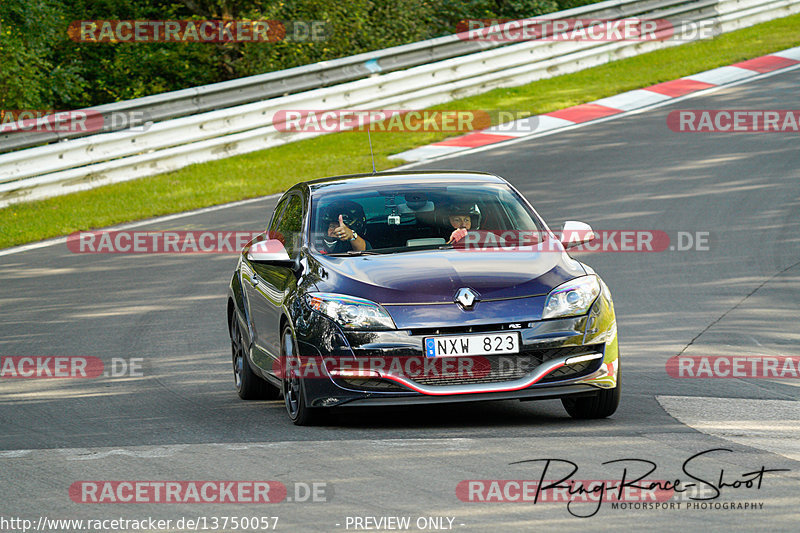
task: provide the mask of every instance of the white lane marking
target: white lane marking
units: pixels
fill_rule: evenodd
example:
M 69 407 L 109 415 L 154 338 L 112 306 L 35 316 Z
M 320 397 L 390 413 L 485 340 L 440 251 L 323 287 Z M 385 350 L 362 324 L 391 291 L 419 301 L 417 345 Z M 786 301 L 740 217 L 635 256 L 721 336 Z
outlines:
M 411 438 L 407 439 L 390 439 L 370 441 L 366 444 L 379 448 L 392 447 L 402 447 L 421 446 L 428 447 L 435 446 L 437 450 L 453 450 L 464 449 L 473 443 L 474 439 L 467 438 L 432 439 L 416 438 Z
M 228 450 L 237 451 L 255 448 L 270 448 L 291 449 L 295 447 L 306 445 L 315 445 L 328 446 L 332 442 L 325 440 L 316 441 L 288 441 L 261 443 L 210 443 L 180 444 L 157 446 L 135 446 L 84 448 L 62 448 L 27 450 L 16 450 L 0 451 L 0 459 L 11 459 L 32 455 L 51 454 L 55 453 L 67 460 L 92 460 L 103 459 L 113 456 L 127 456 L 143 458 L 153 458 L 170 457 L 198 446 L 207 446 L 218 447 Z M 406 439 L 384 439 L 367 441 L 353 440 L 336 441 L 342 443 L 354 443 L 380 449 L 391 448 L 406 448 L 422 446 L 434 450 L 463 450 L 475 443 L 476 439 L 468 438 L 410 438 Z
M 409 169 L 417 166 L 463 156 L 471 155 L 485 151 L 502 148 L 541 137 L 552 135 L 601 123 L 651 111 L 658 108 L 674 104 L 681 101 L 708 95 L 718 91 L 800 69 L 800 64 L 746 78 L 724 85 L 715 86 L 633 110 L 590 121 L 575 124 L 561 128 L 534 134 L 484 146 L 465 150 L 456 154 L 442 156 L 425 160 L 412 162 L 392 169 L 394 171 Z
M 207 207 L 185 212 L 162 216 L 104 228 L 101 230 L 110 231 L 116 231 L 130 229 L 147 225 L 160 223 L 202 214 L 244 205 L 277 197 L 283 193 L 277 193 L 271 195 L 238 201 L 220 205 Z M 0 250 L 0 257 L 4 256 L 66 243 L 67 237 L 60 237 L 35 243 L 23 245 L 2 250 Z
M 755 448 L 775 453 L 800 462 L 800 402 L 796 401 L 757 399 L 670 396 L 656 396 L 657 400 L 668 413 L 682 423 L 700 432 Z
M 11 450 L 9 451 L 0 451 L 0 458 L 16 458 L 25 456 L 31 454 L 33 450 Z
M 162 446 L 154 448 L 123 448 L 101 449 L 86 448 L 86 449 L 77 448 L 71 449 L 59 449 L 58 452 L 64 456 L 66 460 L 89 460 L 102 459 L 113 455 L 128 456 L 142 458 L 154 458 L 169 457 L 186 449 L 189 445 L 173 445 L 169 446 Z

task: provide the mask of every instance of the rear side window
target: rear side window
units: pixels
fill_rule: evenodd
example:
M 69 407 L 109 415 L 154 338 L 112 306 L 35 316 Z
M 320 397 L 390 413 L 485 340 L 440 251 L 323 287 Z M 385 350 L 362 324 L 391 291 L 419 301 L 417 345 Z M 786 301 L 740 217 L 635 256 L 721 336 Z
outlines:
M 273 237 L 281 241 L 290 257 L 294 256 L 300 246 L 303 221 L 303 210 L 302 201 L 299 196 L 295 195 L 289 198 L 285 208 L 281 214 L 277 217 L 277 224 L 275 224 Z

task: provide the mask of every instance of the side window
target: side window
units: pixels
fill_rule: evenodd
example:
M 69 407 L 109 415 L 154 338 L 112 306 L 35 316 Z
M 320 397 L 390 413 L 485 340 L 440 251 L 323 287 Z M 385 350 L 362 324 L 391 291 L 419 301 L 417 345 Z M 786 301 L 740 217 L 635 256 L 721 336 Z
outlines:
M 277 205 L 273 213 L 272 218 L 267 229 L 270 234 L 275 231 L 275 229 L 280 218 L 281 213 L 288 199 L 289 198 L 283 198 Z
M 301 235 L 303 220 L 303 209 L 301 197 L 297 195 L 294 195 L 289 198 L 285 208 L 277 219 L 278 221 L 274 230 L 277 234 L 274 236 L 281 241 L 290 257 L 293 257 L 299 248 L 301 240 Z

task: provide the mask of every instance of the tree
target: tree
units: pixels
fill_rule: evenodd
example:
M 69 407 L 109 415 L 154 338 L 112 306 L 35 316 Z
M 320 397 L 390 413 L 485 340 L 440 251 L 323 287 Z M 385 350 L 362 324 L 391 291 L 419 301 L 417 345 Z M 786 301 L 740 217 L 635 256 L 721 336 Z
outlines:
M 85 86 L 85 81 L 80 74 L 80 66 L 59 64 L 55 56 L 54 43 L 62 38 L 59 31 L 64 25 L 64 7 L 55 0 L 3 0 L 0 5 L 0 109 L 8 110 L 19 109 L 47 109 L 55 104 L 79 100 Z

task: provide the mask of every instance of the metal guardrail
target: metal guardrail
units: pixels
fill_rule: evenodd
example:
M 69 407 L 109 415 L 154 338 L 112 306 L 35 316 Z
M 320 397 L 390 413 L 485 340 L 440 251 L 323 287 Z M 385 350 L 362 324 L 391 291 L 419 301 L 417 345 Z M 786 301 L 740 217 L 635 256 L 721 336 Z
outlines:
M 113 113 L 141 112 L 150 121 L 156 122 L 221 109 L 360 79 L 382 72 L 388 72 L 482 50 L 482 43 L 461 41 L 453 42 L 450 37 L 441 38 L 358 55 L 264 74 L 88 108 L 86 110 L 108 117 Z M 82 132 L 26 132 L 0 135 L 0 153 L 90 135 Z M 118 131 L 112 124 L 104 125 L 103 132 Z
M 596 42 L 592 41 L 547 41 L 538 40 L 510 44 L 347 82 L 199 114 L 154 123 L 145 132 L 121 131 L 94 135 L 0 155 L 0 206 L 17 201 L 45 197 L 156 174 L 192 164 L 249 152 L 314 136 L 320 133 L 289 133 L 277 131 L 272 119 L 276 112 L 288 109 L 374 109 L 427 107 L 494 88 L 511 86 L 574 71 L 660 48 L 681 44 L 685 40 Z M 548 18 L 624 18 L 636 16 L 684 21 L 712 21 L 721 33 L 800 11 L 800 0 L 613 0 L 549 15 Z M 440 46 L 457 46 L 456 41 L 474 44 L 455 35 L 435 40 Z M 406 46 L 403 53 L 425 53 L 431 41 Z
M 455 34 L 447 36 L 299 67 L 202 86 L 88 108 L 84 111 L 108 117 L 115 113 L 139 112 L 147 121 L 157 122 L 231 107 L 370 77 L 375 74 L 392 72 L 511 44 L 503 42 L 466 40 Z M 653 5 L 663 4 L 663 1 L 613 0 L 537 17 L 539 19 L 572 17 L 619 18 L 636 16 L 650 11 Z M 116 131 L 128 128 L 116 126 L 106 119 L 100 132 L 19 132 L 0 134 L 0 153 L 101 133 Z

